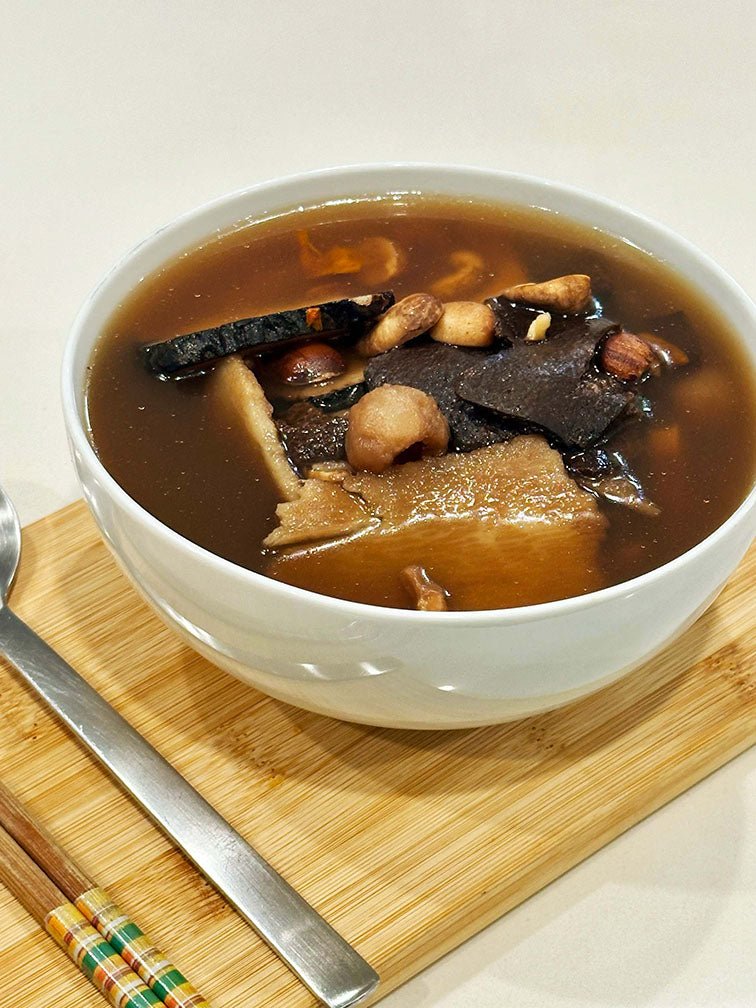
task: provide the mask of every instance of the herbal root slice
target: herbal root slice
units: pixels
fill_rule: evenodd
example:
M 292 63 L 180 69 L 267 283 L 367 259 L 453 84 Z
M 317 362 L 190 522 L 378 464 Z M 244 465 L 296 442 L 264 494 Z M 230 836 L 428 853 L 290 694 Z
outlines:
M 275 424 L 272 419 L 272 408 L 254 374 L 238 356 L 232 356 L 221 362 L 210 377 L 209 393 L 232 422 L 242 425 L 272 481 L 282 501 L 290 501 L 299 498 L 301 483 L 288 460 Z
M 359 337 L 371 323 L 394 303 L 393 292 L 380 292 L 359 297 L 332 301 L 229 322 L 203 330 L 178 336 L 165 341 L 146 345 L 141 348 L 142 359 L 147 369 L 159 375 L 170 376 L 189 368 L 198 367 L 239 352 L 265 348 L 311 337 L 347 333 Z

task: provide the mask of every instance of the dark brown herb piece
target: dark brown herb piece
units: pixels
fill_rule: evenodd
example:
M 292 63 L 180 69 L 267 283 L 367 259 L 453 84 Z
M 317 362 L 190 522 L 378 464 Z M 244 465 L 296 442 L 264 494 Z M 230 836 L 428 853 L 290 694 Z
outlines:
M 141 348 L 141 355 L 147 369 L 161 376 L 171 376 L 188 368 L 197 367 L 235 353 L 284 344 L 316 335 L 331 336 L 346 334 L 359 339 L 372 323 L 394 303 L 393 292 L 382 292 L 362 297 L 345 299 L 292 309 L 252 318 L 241 319 L 203 330 L 178 336 L 165 341 L 146 345 Z
M 465 452 L 511 439 L 517 431 L 518 427 L 461 399 L 456 390 L 461 377 L 471 366 L 489 358 L 485 350 L 458 347 L 431 341 L 402 346 L 371 359 L 366 365 L 365 376 L 367 388 L 373 389 L 385 384 L 407 385 L 421 390 L 436 400 L 450 427 L 452 450 Z
M 359 382 L 319 396 L 309 397 L 306 401 L 321 410 L 331 412 L 350 409 L 368 390 L 366 382 Z
M 610 451 L 600 446 L 594 446 L 586 450 L 565 456 L 565 467 L 568 472 L 582 488 L 594 493 L 597 497 L 610 503 L 624 506 L 650 517 L 657 517 L 660 512 L 660 508 L 648 499 L 640 482 L 624 456 L 619 451 Z
M 499 335 L 512 343 L 496 354 L 480 359 L 466 370 L 457 385 L 458 395 L 471 403 L 495 411 L 508 420 L 515 420 L 541 428 L 556 436 L 566 446 L 584 447 L 597 441 L 613 421 L 618 418 L 633 397 L 633 391 L 611 377 L 598 373 L 593 364 L 597 347 L 606 336 L 620 328 L 614 322 L 594 317 L 553 316 L 546 338 L 539 342 L 525 343 L 525 336 L 535 313 L 532 309 L 495 298 L 488 301 L 497 317 Z
M 274 419 L 284 445 L 289 460 L 300 476 L 305 476 L 312 465 L 317 462 L 341 460 L 345 458 L 345 438 L 348 427 L 348 419 L 346 413 L 328 413 L 314 407 L 305 401 L 293 405 L 283 414 Z

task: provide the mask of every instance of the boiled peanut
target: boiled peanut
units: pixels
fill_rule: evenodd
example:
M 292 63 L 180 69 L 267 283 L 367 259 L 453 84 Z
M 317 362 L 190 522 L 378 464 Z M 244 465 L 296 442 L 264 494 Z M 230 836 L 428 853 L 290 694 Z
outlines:
M 390 308 L 378 321 L 374 327 L 359 343 L 357 349 L 363 356 L 372 357 L 401 345 L 431 329 L 442 315 L 443 306 L 439 300 L 431 294 L 419 293 L 405 297 Z
M 507 288 L 501 295 L 510 300 L 553 309 L 566 314 L 577 314 L 585 310 L 591 298 L 591 285 L 590 276 L 575 274 L 556 278 L 540 283 L 526 283 Z
M 491 345 L 494 339 L 495 319 L 490 307 L 479 302 L 465 301 L 445 303 L 442 316 L 430 331 L 430 337 L 439 342 L 459 346 L 476 347 L 483 347 Z
M 599 362 L 604 371 L 623 381 L 638 380 L 647 373 L 656 359 L 654 352 L 646 342 L 631 332 L 622 331 L 609 335 L 604 342 L 599 355 Z
M 325 381 L 336 377 L 346 372 L 346 362 L 337 349 L 328 343 L 313 341 L 294 348 L 286 353 L 275 362 L 275 378 L 288 385 L 302 386 Z

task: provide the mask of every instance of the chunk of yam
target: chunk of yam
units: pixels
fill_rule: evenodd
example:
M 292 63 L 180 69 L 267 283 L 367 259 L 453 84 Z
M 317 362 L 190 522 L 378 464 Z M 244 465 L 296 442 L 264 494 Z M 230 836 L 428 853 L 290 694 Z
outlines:
M 272 419 L 272 408 L 254 374 L 238 356 L 231 356 L 221 361 L 209 378 L 209 393 L 217 402 L 219 407 L 232 422 L 240 424 L 248 436 L 251 444 L 257 452 L 283 502 L 299 498 L 301 483 L 286 457 L 277 429 Z
M 580 488 L 566 473 L 560 454 L 538 435 L 523 435 L 503 444 L 492 445 L 466 454 L 451 454 L 395 466 L 380 474 L 360 472 L 345 477 L 344 488 L 360 497 L 379 518 L 394 525 L 421 520 L 475 517 L 487 524 L 561 523 L 597 516 L 597 506 L 593 496 Z
M 305 480 L 297 499 L 279 504 L 276 511 L 280 524 L 265 539 L 263 545 L 268 548 L 276 549 L 293 544 L 312 543 L 327 539 L 343 538 L 368 527 L 373 519 L 370 512 L 359 499 L 348 493 L 339 485 L 338 480 L 316 477 Z
M 268 572 L 286 582 L 339 597 L 358 598 L 385 605 L 407 606 L 407 596 L 398 573 L 412 563 L 422 563 L 450 593 L 456 608 L 486 609 L 540 602 L 596 589 L 602 585 L 599 549 L 607 523 L 594 497 L 577 486 L 564 469 L 561 456 L 537 435 L 525 435 L 505 444 L 498 444 L 465 454 L 449 455 L 396 466 L 381 474 L 359 473 L 344 477 L 343 490 L 364 503 L 365 514 L 374 518 L 349 539 L 319 537 L 316 545 L 301 545 L 281 552 L 271 560 Z M 482 579 L 481 570 L 496 572 Z

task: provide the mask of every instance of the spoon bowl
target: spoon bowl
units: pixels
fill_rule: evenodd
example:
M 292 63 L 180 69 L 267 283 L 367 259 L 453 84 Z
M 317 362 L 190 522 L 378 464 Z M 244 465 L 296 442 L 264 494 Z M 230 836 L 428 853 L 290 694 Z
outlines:
M 16 575 L 21 552 L 21 536 L 20 525 L 17 513 L 12 502 L 0 485 L 0 604 L 5 604 Z

